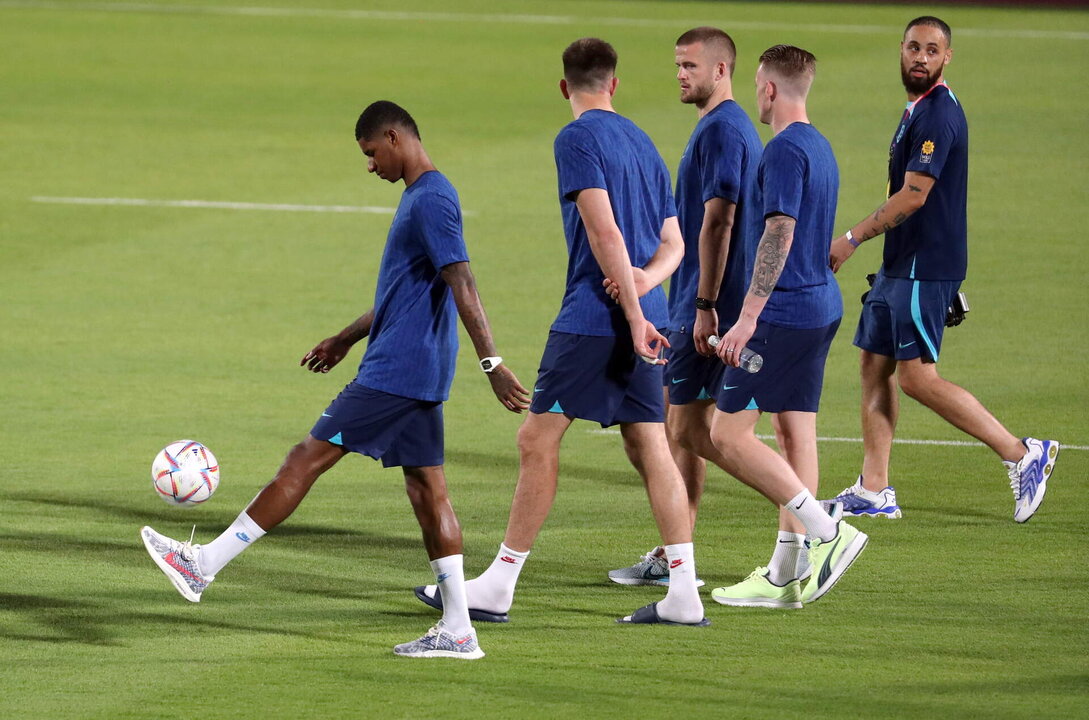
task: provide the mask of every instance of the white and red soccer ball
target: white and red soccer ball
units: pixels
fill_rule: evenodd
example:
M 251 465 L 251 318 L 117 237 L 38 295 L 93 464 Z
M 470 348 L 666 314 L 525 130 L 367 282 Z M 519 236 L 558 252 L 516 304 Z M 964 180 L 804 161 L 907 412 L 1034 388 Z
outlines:
M 218 487 L 220 476 L 218 462 L 210 450 L 201 443 L 191 440 L 181 440 L 171 443 L 159 452 L 153 463 L 151 473 L 153 486 L 157 494 L 167 503 L 179 506 L 193 506 L 204 502 L 209 499 Z

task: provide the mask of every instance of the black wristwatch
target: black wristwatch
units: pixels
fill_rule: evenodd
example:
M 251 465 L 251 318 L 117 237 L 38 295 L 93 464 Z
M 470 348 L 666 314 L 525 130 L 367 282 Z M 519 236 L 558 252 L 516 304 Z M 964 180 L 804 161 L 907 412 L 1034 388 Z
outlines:
M 714 305 L 713 301 L 706 298 L 696 297 L 695 301 L 695 305 L 696 309 L 701 310 L 710 310 L 714 309 Z

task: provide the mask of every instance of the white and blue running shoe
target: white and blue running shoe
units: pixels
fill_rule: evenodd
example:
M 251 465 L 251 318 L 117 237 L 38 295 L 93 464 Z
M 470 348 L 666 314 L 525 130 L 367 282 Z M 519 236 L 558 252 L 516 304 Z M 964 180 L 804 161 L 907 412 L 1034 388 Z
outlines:
M 855 484 L 845 489 L 833 499 L 820 502 L 831 515 L 835 503 L 841 503 L 843 516 L 864 517 L 881 517 L 891 519 L 897 519 L 902 517 L 902 513 L 896 499 L 895 489 L 890 486 L 878 492 L 872 492 L 865 489 L 862 485 L 862 476 L 860 475 Z
M 658 555 L 660 548 L 656 548 L 642 556 L 638 562 L 631 566 L 609 571 L 608 578 L 613 582 L 624 585 L 646 585 L 669 586 L 669 569 L 667 561 L 664 555 Z M 696 578 L 696 587 L 704 586 L 704 580 Z
M 193 545 L 191 541 L 180 542 L 158 533 L 148 526 L 141 528 L 141 536 L 147 551 L 163 573 L 168 577 L 181 595 L 190 602 L 200 602 L 202 593 L 214 579 L 214 576 L 204 575 L 200 570 L 198 561 L 201 545 Z
M 1015 500 L 1014 520 L 1019 523 L 1027 522 L 1039 508 L 1046 492 L 1047 481 L 1053 472 L 1060 446 L 1056 441 L 1025 438 L 1021 441 L 1027 449 L 1024 456 L 1018 463 L 1006 462 L 1011 487 Z
M 475 630 L 471 629 L 465 635 L 456 636 L 445 629 L 444 623 L 441 619 L 437 624 L 430 629 L 426 634 L 417 640 L 395 646 L 393 652 L 401 657 L 444 658 L 470 660 L 482 658 L 485 654 L 479 646 L 476 635 Z

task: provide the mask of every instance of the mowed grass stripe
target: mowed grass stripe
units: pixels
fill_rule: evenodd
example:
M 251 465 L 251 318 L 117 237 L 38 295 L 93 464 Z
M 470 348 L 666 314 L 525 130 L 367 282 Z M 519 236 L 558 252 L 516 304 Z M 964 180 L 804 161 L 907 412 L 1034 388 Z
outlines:
M 0 0 L 0 8 L 10 8 L 127 13 L 153 13 L 280 17 L 300 17 L 401 22 L 507 23 L 560 26 L 589 24 L 619 27 L 672 27 L 698 25 L 707 19 L 667 19 L 624 17 L 585 17 L 581 16 L 507 13 L 467 13 L 307 8 L 255 6 L 206 6 L 178 4 L 53 2 L 48 0 Z M 903 27 L 886 25 L 839 23 L 796 23 L 732 20 L 728 23 L 732 30 L 750 30 L 788 32 L 796 31 L 838 34 L 898 33 Z M 1065 30 L 957 27 L 958 36 L 994 38 L 1089 41 L 1089 32 Z

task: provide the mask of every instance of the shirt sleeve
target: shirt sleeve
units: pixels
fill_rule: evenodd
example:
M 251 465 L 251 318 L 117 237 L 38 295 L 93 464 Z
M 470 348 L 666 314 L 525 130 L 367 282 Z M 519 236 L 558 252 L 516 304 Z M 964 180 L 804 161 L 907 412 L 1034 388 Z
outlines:
M 414 204 L 413 213 L 424 250 L 435 267 L 439 269 L 456 262 L 467 262 L 469 259 L 464 239 L 461 208 L 457 200 L 442 194 L 434 193 Z
M 659 158 L 660 173 L 662 178 L 660 183 L 661 189 L 660 205 L 663 224 L 668 218 L 677 216 L 676 203 L 673 190 L 672 183 L 668 168 L 663 160 Z
M 906 171 L 924 173 L 936 179 L 940 177 L 942 170 L 951 150 L 957 139 L 958 129 L 955 119 L 949 112 L 943 112 L 939 105 L 931 105 L 916 119 L 911 128 L 911 147 Z
M 763 173 L 762 177 L 764 200 L 763 214 L 765 218 L 772 215 L 785 215 L 798 220 L 806 172 L 806 158 L 793 144 L 786 142 L 772 142 L 766 147 L 763 157 Z
M 712 123 L 701 134 L 697 141 L 696 156 L 700 171 L 701 183 L 701 198 L 703 203 L 715 198 L 720 198 L 736 204 L 740 192 L 744 145 L 734 132 L 726 125 L 719 123 Z
M 561 131 L 554 142 L 554 151 L 561 196 L 570 200 L 581 190 L 592 188 L 607 189 L 602 159 L 596 142 L 590 133 L 580 128 L 568 126 Z

